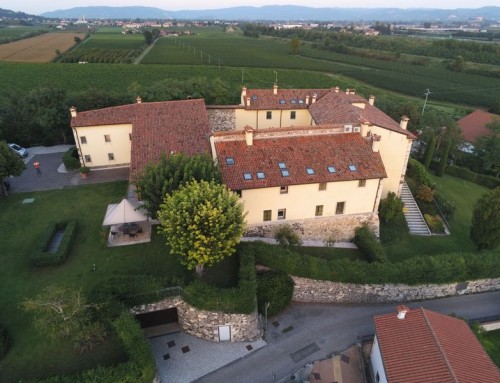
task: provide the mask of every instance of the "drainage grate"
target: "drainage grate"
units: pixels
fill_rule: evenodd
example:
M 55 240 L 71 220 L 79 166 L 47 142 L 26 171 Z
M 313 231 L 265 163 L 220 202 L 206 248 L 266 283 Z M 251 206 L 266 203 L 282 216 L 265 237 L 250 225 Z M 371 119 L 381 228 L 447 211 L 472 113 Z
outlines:
M 341 354 L 341 361 L 347 363 L 348 365 L 350 361 L 350 357 L 343 354 Z
M 163 355 L 163 359 L 166 360 L 170 359 L 170 355 L 168 353 Z
M 181 348 L 181 351 L 184 353 L 190 352 L 190 350 L 189 346 L 185 346 Z
M 317 380 L 321 380 L 321 376 L 320 373 L 315 372 L 314 374 L 313 372 L 314 379 Z
M 296 364 L 297 362 L 314 353 L 319 350 L 320 350 L 320 348 L 316 343 L 312 343 L 295 352 L 289 355 Z
M 251 345 L 247 345 L 246 348 L 249 352 L 250 351 L 254 349 L 253 348 Z
M 281 324 L 277 321 L 273 321 L 272 324 L 274 327 L 277 327 Z
M 168 347 L 170 348 L 175 346 L 176 344 L 174 340 L 167 342 Z

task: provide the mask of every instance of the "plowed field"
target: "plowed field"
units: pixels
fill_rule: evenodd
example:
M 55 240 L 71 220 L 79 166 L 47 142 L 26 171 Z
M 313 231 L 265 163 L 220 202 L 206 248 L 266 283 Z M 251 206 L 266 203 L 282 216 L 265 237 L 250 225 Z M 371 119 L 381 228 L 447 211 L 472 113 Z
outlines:
M 75 33 L 47 33 L 42 35 L 5 44 L 0 45 L 0 60 L 3 61 L 26 62 L 49 62 L 56 57 L 56 50 L 63 52 L 67 50 L 75 44 L 74 37 L 77 36 L 83 39 L 85 34 Z

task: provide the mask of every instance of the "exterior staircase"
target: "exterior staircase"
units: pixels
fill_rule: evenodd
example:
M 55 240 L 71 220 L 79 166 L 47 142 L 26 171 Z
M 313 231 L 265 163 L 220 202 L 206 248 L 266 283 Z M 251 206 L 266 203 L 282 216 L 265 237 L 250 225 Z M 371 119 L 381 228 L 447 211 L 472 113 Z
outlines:
M 406 182 L 402 185 L 401 194 L 401 198 L 405 206 L 404 209 L 404 214 L 409 227 L 409 231 L 411 235 L 418 235 L 427 236 L 431 235 L 430 231 L 418 207 L 408 186 Z

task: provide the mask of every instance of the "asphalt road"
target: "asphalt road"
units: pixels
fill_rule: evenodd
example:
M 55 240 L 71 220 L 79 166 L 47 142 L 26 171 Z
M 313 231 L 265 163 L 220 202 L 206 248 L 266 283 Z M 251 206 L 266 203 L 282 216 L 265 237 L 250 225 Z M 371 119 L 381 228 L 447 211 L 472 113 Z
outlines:
M 291 375 L 306 364 L 313 361 L 326 358 L 330 353 L 341 351 L 360 340 L 361 336 L 375 334 L 371 316 L 395 311 L 397 304 L 356 305 L 309 304 L 293 303 L 287 310 L 269 321 L 268 334 L 266 338 L 268 345 L 244 358 L 201 378 L 196 382 L 211 383 L 222 382 L 255 383 L 277 382 Z M 454 313 L 465 318 L 470 319 L 500 314 L 500 291 L 495 292 L 439 299 L 405 304 L 410 308 L 422 306 L 428 309 L 446 314 Z M 288 327 L 289 331 L 283 332 Z

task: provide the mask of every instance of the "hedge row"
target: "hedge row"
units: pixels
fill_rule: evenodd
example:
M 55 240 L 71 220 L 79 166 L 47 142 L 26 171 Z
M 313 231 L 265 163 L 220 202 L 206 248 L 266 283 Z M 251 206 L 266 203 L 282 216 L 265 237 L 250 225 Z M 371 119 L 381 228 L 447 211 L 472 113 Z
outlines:
M 500 187 L 500 179 L 495 177 L 476 173 L 466 168 L 455 166 L 448 166 L 445 171 L 447 174 L 463 179 L 467 180 L 486 187 L 492 189 L 497 188 L 495 187 Z
M 39 240 L 39 243 L 31 255 L 30 260 L 31 264 L 36 267 L 41 267 L 57 265 L 63 263 L 66 259 L 76 238 L 77 228 L 77 220 L 71 220 L 69 221 L 64 221 L 55 223 L 53 222 L 49 223 L 47 228 Z M 53 237 L 58 231 L 64 229 L 63 237 L 56 252 L 52 253 L 47 252 Z
M 195 307 L 202 309 L 216 311 L 222 311 L 228 313 L 252 313 L 256 308 L 256 292 L 257 286 L 255 268 L 255 260 L 251 249 L 241 244 L 238 246 L 237 253 L 240 257 L 239 278 L 238 288 L 224 289 L 218 288 L 198 280 L 187 286 L 183 297 L 185 301 Z
M 500 257 L 493 252 L 469 253 L 454 253 L 431 256 L 413 257 L 397 263 L 381 262 L 370 263 L 362 261 L 345 259 L 333 260 L 328 260 L 300 254 L 289 248 L 274 246 L 260 242 L 248 244 L 256 255 L 256 262 L 274 269 L 283 271 L 291 275 L 307 278 L 334 281 L 346 283 L 377 283 L 381 284 L 392 283 L 402 283 L 412 285 L 428 283 L 434 283 L 438 284 L 486 278 L 496 278 L 500 276 Z
M 78 156 L 78 152 L 76 147 L 71 147 L 69 150 L 64 153 L 63 158 L 63 162 L 65 166 L 66 170 L 75 170 L 80 168 L 81 164 Z
M 83 372 L 76 375 L 56 376 L 43 380 L 30 381 L 30 383 L 107 383 L 111 382 L 130 383 L 152 383 L 156 373 L 156 367 L 150 349 L 149 345 L 139 325 L 130 313 L 124 311 L 112 324 L 115 331 L 122 343 L 125 351 L 129 359 L 127 362 L 112 366 L 102 366 L 89 370 Z

